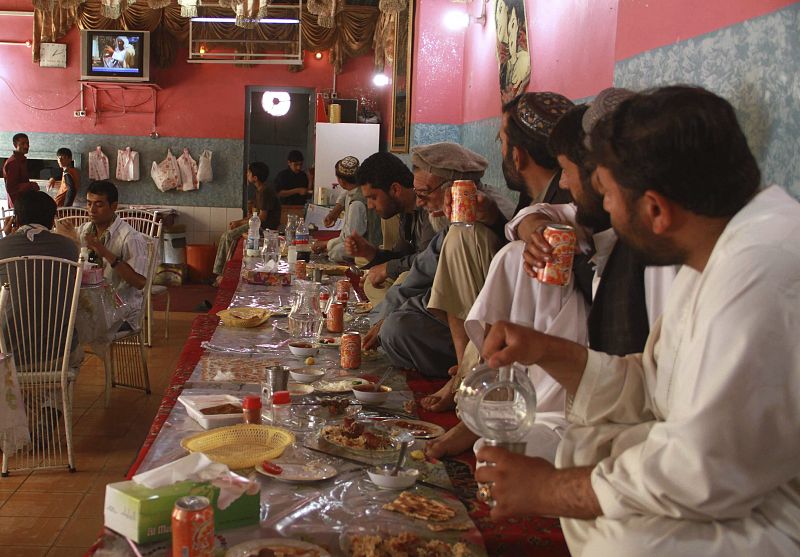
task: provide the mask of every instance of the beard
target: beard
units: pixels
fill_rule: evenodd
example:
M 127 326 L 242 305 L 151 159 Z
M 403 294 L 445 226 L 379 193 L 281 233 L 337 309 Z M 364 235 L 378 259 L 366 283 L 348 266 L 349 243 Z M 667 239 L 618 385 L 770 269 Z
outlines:
M 628 245 L 641 259 L 647 266 L 663 266 L 684 264 L 688 257 L 687 252 L 668 239 L 656 235 L 644 225 L 633 207 L 629 207 L 629 217 L 625 226 L 613 226 L 620 239 Z
M 581 196 L 573 198 L 577 208 L 576 215 L 576 219 L 577 223 L 592 229 L 595 232 L 606 230 L 611 226 L 610 216 L 603 207 L 603 198 L 588 184 L 581 180 Z
M 428 218 L 434 232 L 435 234 L 449 226 L 450 222 L 448 218 L 443 214 L 435 216 L 429 212 Z
M 510 149 L 502 160 L 502 171 L 507 187 L 513 191 L 520 192 L 527 192 L 527 187 L 522 177 L 515 167 Z

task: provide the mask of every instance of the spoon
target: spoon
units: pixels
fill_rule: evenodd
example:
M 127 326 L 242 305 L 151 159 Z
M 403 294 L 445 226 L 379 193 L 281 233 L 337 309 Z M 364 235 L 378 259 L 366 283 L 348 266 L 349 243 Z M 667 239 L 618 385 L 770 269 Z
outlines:
M 405 457 L 410 441 L 404 439 L 401 443 L 399 456 L 397 461 L 395 465 L 392 469 L 389 475 L 392 476 L 397 476 Z
M 393 371 L 394 369 L 391 365 L 374 385 L 374 392 L 380 392 L 381 388 L 381 387 L 384 382 Z

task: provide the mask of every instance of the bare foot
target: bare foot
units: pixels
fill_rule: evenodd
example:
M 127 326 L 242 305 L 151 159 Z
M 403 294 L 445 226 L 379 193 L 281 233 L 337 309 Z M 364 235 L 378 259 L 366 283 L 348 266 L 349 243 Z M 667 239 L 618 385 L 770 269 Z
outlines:
M 425 450 L 426 456 L 434 458 L 442 458 L 446 456 L 455 456 L 471 448 L 479 437 L 468 429 L 462 422 L 460 422 L 443 435 L 427 443 Z
M 452 390 L 453 379 L 451 378 L 443 387 L 431 395 L 423 397 L 420 401 L 420 405 L 425 409 L 434 412 L 445 412 L 455 408 L 454 397 Z

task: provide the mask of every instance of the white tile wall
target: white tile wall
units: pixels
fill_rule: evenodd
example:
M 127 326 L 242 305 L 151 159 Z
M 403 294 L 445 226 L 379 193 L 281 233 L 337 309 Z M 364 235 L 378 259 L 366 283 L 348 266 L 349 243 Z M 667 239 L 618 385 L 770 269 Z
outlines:
M 241 218 L 241 208 L 194 207 L 182 206 L 175 209 L 180 213 L 177 222 L 186 226 L 187 244 L 216 244 L 223 232 L 228 231 L 228 222 Z

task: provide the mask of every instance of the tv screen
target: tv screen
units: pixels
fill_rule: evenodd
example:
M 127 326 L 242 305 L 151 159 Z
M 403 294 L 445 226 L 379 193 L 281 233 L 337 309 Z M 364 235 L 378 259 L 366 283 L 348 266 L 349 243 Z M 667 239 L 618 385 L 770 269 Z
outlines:
M 149 80 L 149 31 L 101 30 L 81 30 L 81 79 L 97 81 L 123 81 L 140 82 Z

